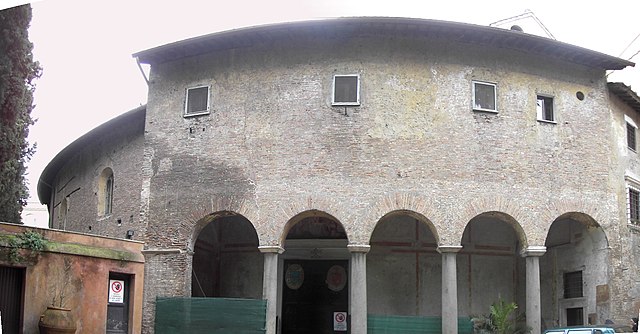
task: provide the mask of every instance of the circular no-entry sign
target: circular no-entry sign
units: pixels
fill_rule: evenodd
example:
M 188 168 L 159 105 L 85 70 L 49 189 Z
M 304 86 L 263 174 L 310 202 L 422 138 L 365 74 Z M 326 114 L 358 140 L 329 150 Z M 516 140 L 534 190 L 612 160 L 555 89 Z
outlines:
M 118 293 L 122 291 L 122 286 L 121 282 L 117 281 L 113 281 L 112 286 L 112 291 L 116 293 Z

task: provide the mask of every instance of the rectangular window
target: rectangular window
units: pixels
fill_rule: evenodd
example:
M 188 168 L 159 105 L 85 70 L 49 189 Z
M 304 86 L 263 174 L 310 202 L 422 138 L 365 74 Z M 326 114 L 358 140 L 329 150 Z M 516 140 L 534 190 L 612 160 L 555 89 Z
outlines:
M 639 191 L 635 189 L 629 188 L 629 218 L 632 223 L 636 223 L 637 225 L 640 221 L 640 193 Z
M 564 274 L 564 281 L 563 279 L 564 287 L 564 298 L 576 298 L 583 297 L 583 280 L 582 271 L 576 271 L 574 272 L 569 272 Z
M 548 97 L 539 95 L 537 97 L 537 103 L 536 107 L 537 113 L 537 120 L 543 121 L 554 122 L 555 120 L 554 116 L 553 99 L 552 97 Z
M 360 92 L 359 75 L 335 75 L 333 79 L 333 90 L 332 105 L 337 106 L 355 106 L 360 105 L 360 101 L 359 94 Z
M 627 131 L 627 142 L 628 148 L 634 151 L 636 150 L 636 127 L 632 124 L 628 122 L 626 123 Z
M 185 116 L 189 116 L 200 115 L 209 113 L 209 86 L 200 86 L 187 89 L 185 105 Z
M 496 99 L 496 85 L 491 83 L 473 81 L 473 110 L 497 112 Z

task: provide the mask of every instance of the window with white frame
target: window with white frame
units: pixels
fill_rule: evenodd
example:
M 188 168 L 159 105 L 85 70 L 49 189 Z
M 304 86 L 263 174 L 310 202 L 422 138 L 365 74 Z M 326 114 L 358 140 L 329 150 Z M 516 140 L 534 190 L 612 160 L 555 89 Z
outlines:
M 636 152 L 636 132 L 637 126 L 633 120 L 625 114 L 626 130 L 627 147 L 632 150 Z
M 185 116 L 192 116 L 205 114 L 209 113 L 210 107 L 209 95 L 210 86 L 196 86 L 198 87 L 187 88 L 186 92 L 185 107 Z
M 497 112 L 496 93 L 496 84 L 486 82 L 474 81 L 472 82 L 473 90 L 473 110 L 495 112 Z
M 360 105 L 360 77 L 356 74 L 352 74 L 350 75 L 334 75 L 333 80 L 332 105 L 337 106 L 355 106 Z
M 555 122 L 554 108 L 553 103 L 553 98 L 551 97 L 541 95 L 537 95 L 536 109 L 537 113 L 537 120 L 542 121 L 551 122 Z

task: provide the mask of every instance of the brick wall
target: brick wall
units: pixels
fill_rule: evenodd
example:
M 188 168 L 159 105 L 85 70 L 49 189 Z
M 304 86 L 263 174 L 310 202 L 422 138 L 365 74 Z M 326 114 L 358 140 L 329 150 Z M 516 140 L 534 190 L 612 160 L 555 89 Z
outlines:
M 280 214 L 292 205 L 304 207 L 310 200 L 328 203 L 354 243 L 366 243 L 377 220 L 367 214 L 394 197 L 407 195 L 437 208 L 439 220 L 434 222 L 444 244 L 458 244 L 463 228 L 479 206 L 509 209 L 519 220 L 531 244 L 543 244 L 548 226 L 560 214 L 548 207 L 598 208 L 586 213 L 604 217 L 617 210 L 609 182 L 611 146 L 607 95 L 602 71 L 478 46 L 450 44 L 436 40 L 418 44 L 413 41 L 360 38 L 351 40 L 288 41 L 265 47 L 227 51 L 154 66 L 151 81 L 146 128 L 147 170 L 142 180 L 149 195 L 145 218 L 158 232 L 150 231 L 148 242 L 156 246 L 178 246 L 191 237 L 193 224 L 223 199 L 256 203 L 261 215 L 255 224 L 262 244 L 273 244 L 282 237 L 283 227 L 291 217 Z M 362 106 L 352 108 L 330 107 L 332 75 L 357 73 L 361 75 Z M 497 82 L 498 114 L 471 111 L 471 80 Z M 210 115 L 182 118 L 186 87 L 212 85 Z M 537 92 L 554 96 L 557 124 L 536 122 L 535 104 Z M 575 97 L 578 90 L 587 96 L 582 102 Z M 606 228 L 613 223 L 607 219 L 598 222 Z
M 144 139 L 143 135 L 144 117 L 138 117 L 125 124 L 111 127 L 108 133 L 95 137 L 71 157 L 60 170 L 55 178 L 53 207 L 51 227 L 54 228 L 120 238 L 125 238 L 127 230 L 134 230 L 134 239 L 141 240 L 143 236 L 143 229 L 140 224 L 139 213 L 140 209 L 141 170 Z M 103 195 L 98 186 L 101 173 L 107 168 L 112 169 L 114 178 L 112 210 L 110 214 L 104 215 L 99 208 L 99 197 Z M 66 203 L 66 220 L 65 217 L 65 201 Z

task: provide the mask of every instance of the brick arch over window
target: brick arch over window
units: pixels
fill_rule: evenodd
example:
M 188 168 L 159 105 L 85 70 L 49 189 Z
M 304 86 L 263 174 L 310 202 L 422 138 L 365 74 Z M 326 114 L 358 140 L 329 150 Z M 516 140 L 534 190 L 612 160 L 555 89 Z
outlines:
M 426 223 L 440 245 L 442 243 L 440 231 L 447 228 L 446 224 L 448 220 L 445 214 L 437 209 L 438 205 L 433 201 L 420 195 L 396 193 L 383 198 L 378 201 L 367 210 L 367 214 L 361 222 L 362 228 L 354 243 L 361 244 L 368 244 L 375 228 L 380 220 L 389 214 L 393 213 L 402 212 L 408 214 L 421 221 Z
M 523 222 L 528 222 L 527 215 L 522 208 L 522 204 L 502 197 L 494 197 L 492 198 L 483 198 L 470 202 L 460 213 L 459 218 L 456 219 L 458 224 L 463 224 L 462 227 L 451 230 L 452 233 L 451 238 L 455 238 L 457 242 L 461 241 L 467 224 L 473 219 L 479 216 L 491 215 L 507 223 L 512 226 L 524 250 L 529 244 L 528 237 L 523 228 Z
M 98 180 L 98 193 L 97 191 L 98 215 L 101 216 L 106 216 L 111 214 L 113 209 L 113 198 L 115 181 L 114 176 L 113 170 L 107 166 L 101 173 Z

